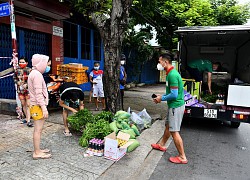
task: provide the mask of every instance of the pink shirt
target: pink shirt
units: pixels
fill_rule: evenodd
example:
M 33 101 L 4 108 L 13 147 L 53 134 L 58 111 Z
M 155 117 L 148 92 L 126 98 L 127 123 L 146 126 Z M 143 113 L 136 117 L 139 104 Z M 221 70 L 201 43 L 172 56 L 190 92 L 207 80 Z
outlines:
M 47 66 L 47 64 L 49 57 L 44 55 L 36 54 L 32 56 L 32 65 L 33 67 L 31 73 L 29 74 L 28 81 L 28 88 L 30 96 L 30 105 L 39 105 L 42 109 L 43 111 L 47 111 L 46 105 L 47 107 L 48 103 L 48 94 L 47 87 L 42 74 L 45 70 Z
M 37 70 L 32 70 L 29 76 L 28 81 L 28 87 L 30 95 L 30 104 L 33 105 L 39 105 L 44 111 L 44 107 L 45 107 L 45 109 L 48 104 L 48 93 L 46 85 L 43 77 L 41 73 Z

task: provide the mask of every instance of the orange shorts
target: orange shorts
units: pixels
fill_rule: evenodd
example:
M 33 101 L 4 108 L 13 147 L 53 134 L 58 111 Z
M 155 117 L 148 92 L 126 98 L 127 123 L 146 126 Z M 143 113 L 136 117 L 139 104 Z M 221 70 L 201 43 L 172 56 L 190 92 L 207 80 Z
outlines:
M 19 93 L 18 96 L 20 100 L 23 100 L 30 99 L 30 97 L 29 93 Z
M 30 112 L 31 116 L 33 119 L 34 120 L 39 120 L 43 118 L 43 113 L 41 107 L 37 105 L 32 105 L 34 106 L 30 106 Z

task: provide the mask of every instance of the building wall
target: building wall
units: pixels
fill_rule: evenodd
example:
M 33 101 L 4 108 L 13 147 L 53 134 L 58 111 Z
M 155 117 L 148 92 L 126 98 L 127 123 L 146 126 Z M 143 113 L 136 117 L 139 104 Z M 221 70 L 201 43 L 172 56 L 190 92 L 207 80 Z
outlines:
M 61 3 L 61 5 L 58 1 L 40 0 L 35 1 L 25 0 L 15 1 L 15 20 L 17 36 L 18 56 L 26 56 L 29 60 L 29 65 L 31 68 L 31 58 L 33 54 L 38 53 L 44 54 L 49 56 L 52 61 L 52 73 L 56 73 L 56 65 L 63 62 L 63 57 L 64 53 L 63 48 L 63 37 L 57 35 L 53 35 L 53 26 L 63 28 L 63 24 L 61 19 L 69 18 L 69 7 L 67 7 Z M 9 63 L 11 58 L 5 59 L 1 57 L 11 57 L 12 55 L 10 23 L 10 17 L 0 17 L 0 58 L 1 62 L 0 67 L 0 71 L 4 70 L 10 67 Z M 3 87 L 0 91 L 0 98 L 15 99 L 15 93 L 14 84 L 11 76 L 7 78 L 0 79 L 0 86 Z
M 53 26 L 55 26 L 63 28 L 63 23 L 60 21 L 52 21 L 51 23 L 47 23 L 39 21 L 34 18 L 28 18 L 23 16 L 17 15 L 16 18 L 16 27 L 19 28 L 24 28 L 28 30 L 32 30 L 47 34 L 50 36 L 49 49 L 49 54 L 45 54 L 51 57 L 52 63 L 52 73 L 56 73 L 56 65 L 63 62 L 63 37 L 53 35 Z M 5 17 L 1 18 L 1 23 L 10 25 L 10 22 L 9 17 Z M 20 52 L 19 53 L 21 56 L 25 54 L 25 52 L 21 52 L 26 50 L 22 47 Z M 20 44 L 17 45 L 20 46 Z
M 100 63 L 100 67 L 103 71 L 104 67 L 104 56 L 103 45 L 100 38 L 99 34 L 96 30 L 92 29 L 91 25 L 87 24 L 82 25 L 76 24 L 72 22 L 68 20 L 64 22 L 64 50 L 65 48 L 64 57 L 64 64 L 73 63 L 79 63 L 84 65 L 82 66 L 86 66 L 89 67 L 89 72 L 93 67 L 95 62 L 99 62 Z M 79 86 L 85 91 L 89 91 L 91 88 L 91 84 L 89 83 L 85 83 Z

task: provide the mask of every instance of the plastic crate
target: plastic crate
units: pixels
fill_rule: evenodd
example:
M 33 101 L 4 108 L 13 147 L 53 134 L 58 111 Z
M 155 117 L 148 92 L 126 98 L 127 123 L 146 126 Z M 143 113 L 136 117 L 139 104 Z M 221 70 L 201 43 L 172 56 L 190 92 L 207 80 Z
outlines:
M 69 67 L 82 68 L 84 66 L 82 64 L 78 63 L 69 63 Z
M 69 71 L 74 72 L 78 72 L 78 73 L 82 72 L 86 72 L 87 69 L 83 67 L 81 68 L 73 67 L 69 67 Z
M 67 77 L 69 78 L 65 78 L 64 81 L 67 82 L 73 82 L 73 81 L 72 77 Z
M 198 99 L 200 98 L 201 90 L 201 86 L 200 82 L 197 82 L 193 79 L 188 79 L 182 78 L 183 85 L 185 90 L 191 94 L 193 96 L 195 96 L 196 95 Z
M 58 64 L 57 67 L 57 71 L 61 71 L 61 64 Z
M 75 72 L 71 74 L 71 76 L 76 78 L 79 79 L 84 78 L 82 77 L 87 77 L 86 73 L 85 72 L 81 72 L 79 73 Z

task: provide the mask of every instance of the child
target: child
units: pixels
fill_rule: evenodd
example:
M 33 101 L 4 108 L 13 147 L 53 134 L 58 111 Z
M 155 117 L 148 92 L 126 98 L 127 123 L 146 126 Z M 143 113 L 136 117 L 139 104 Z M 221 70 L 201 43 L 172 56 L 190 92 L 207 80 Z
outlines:
M 64 125 L 65 129 L 63 133 L 66 136 L 72 136 L 72 135 L 68 127 L 68 123 L 67 119 L 68 115 L 68 111 L 70 111 L 74 113 L 78 112 L 78 110 L 80 110 L 84 109 L 84 104 L 83 102 L 84 98 L 84 94 L 81 88 L 76 83 L 72 82 L 65 82 L 60 88 L 60 97 L 59 104 L 62 108 L 63 106 L 63 117 Z
M 102 110 L 104 110 L 106 109 L 104 96 L 103 85 L 102 76 L 103 78 L 103 71 L 98 69 L 100 68 L 100 64 L 97 62 L 95 62 L 94 65 L 94 69 L 90 74 L 90 82 L 93 83 L 93 96 L 95 101 L 96 109 L 94 110 L 98 111 L 99 110 L 98 105 L 98 97 L 102 98 L 101 99 L 102 105 L 103 106 Z
M 28 81 L 28 87 L 30 95 L 30 106 L 31 104 L 30 111 L 31 115 L 34 121 L 34 125 L 33 142 L 34 146 L 33 159 L 47 159 L 51 157 L 51 154 L 49 154 L 50 150 L 47 149 L 43 150 L 40 149 L 40 143 L 43 126 L 45 121 L 48 117 L 48 111 L 46 106 L 48 105 L 48 94 L 47 87 L 42 74 L 50 71 L 49 57 L 44 55 L 36 54 L 35 53 L 32 57 L 32 70 L 29 76 Z
M 14 81 L 17 86 L 17 88 L 18 98 L 20 99 L 23 109 L 24 113 L 26 117 L 26 120 L 23 120 L 23 124 L 27 123 L 28 128 L 29 127 L 33 127 L 33 125 L 30 121 L 30 99 L 27 82 L 29 73 L 30 75 L 31 69 L 32 68 L 27 67 L 28 63 L 28 61 L 25 57 L 21 57 L 19 60 L 19 65 L 13 77 Z

